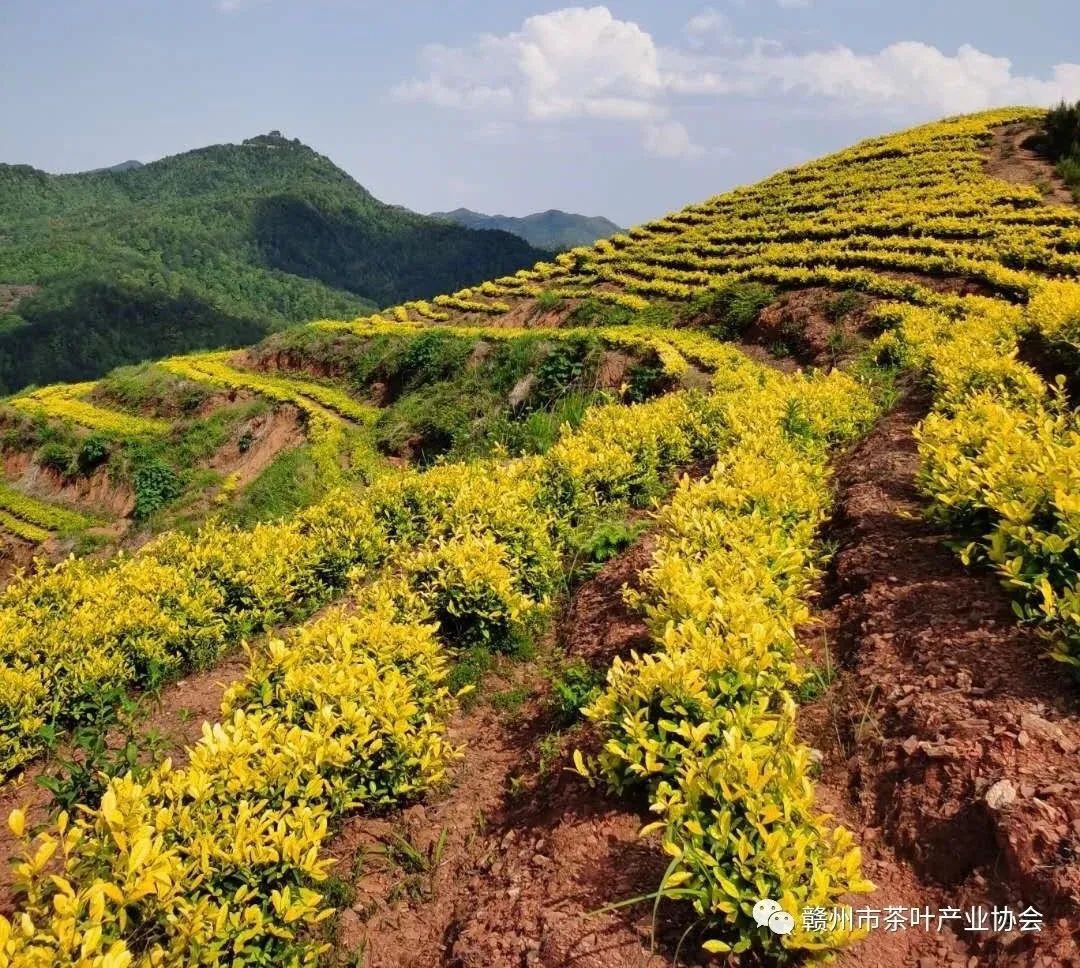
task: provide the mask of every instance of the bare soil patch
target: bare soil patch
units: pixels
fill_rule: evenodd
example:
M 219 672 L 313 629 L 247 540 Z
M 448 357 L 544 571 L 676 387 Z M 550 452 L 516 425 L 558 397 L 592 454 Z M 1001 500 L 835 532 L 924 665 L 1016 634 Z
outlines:
M 239 427 L 234 435 L 211 459 L 209 467 L 233 477 L 238 488 L 244 487 L 257 477 L 280 453 L 298 446 L 305 441 L 302 415 L 296 407 L 288 404 L 276 406 L 273 410 L 256 416 Z
M 864 293 L 840 291 L 829 287 L 809 287 L 785 291 L 773 302 L 762 310 L 755 322 L 741 338 L 746 352 L 759 362 L 787 363 L 782 368 L 791 370 L 800 365 L 831 368 L 852 357 L 875 331 L 870 319 L 870 311 L 879 300 Z
M 0 283 L 0 315 L 13 312 L 21 301 L 40 291 L 41 287 L 33 284 L 14 284 Z
M 994 287 L 984 282 L 964 276 L 941 275 L 911 271 L 889 270 L 875 270 L 876 274 L 897 281 L 914 283 L 937 292 L 949 295 L 978 295 L 991 297 L 998 295 Z
M 32 570 L 35 554 L 43 553 L 39 547 L 16 536 L 5 533 L 0 533 L 0 588 L 4 588 L 19 570 Z
M 532 328 L 558 328 L 564 326 L 578 305 L 579 300 L 565 300 L 552 309 L 542 310 L 535 298 L 517 299 L 512 305 L 510 312 L 496 317 L 489 317 L 485 320 L 476 320 L 478 324 L 509 328 L 525 327 Z
M 134 490 L 128 485 L 119 484 L 110 478 L 107 467 L 100 467 L 88 475 L 70 478 L 52 468 L 42 466 L 34 462 L 32 453 L 13 450 L 4 456 L 4 476 L 14 486 L 32 496 L 42 500 L 64 504 L 97 514 L 104 514 L 116 517 L 128 517 L 134 508 L 135 500 Z
M 922 502 L 914 484 L 919 459 L 911 431 L 929 406 L 926 397 L 912 392 L 839 466 L 837 512 L 830 534 L 840 544 L 826 583 L 819 626 L 804 635 L 819 658 L 827 651 L 843 672 L 827 696 L 807 707 L 802 722 L 808 741 L 825 751 L 822 797 L 853 825 L 867 855 L 867 875 L 881 886 L 870 906 L 1011 906 L 1018 912 L 1031 904 L 1046 917 L 1043 933 L 878 932 L 842 960 L 842 964 L 1043 966 L 1080 965 L 1080 790 L 1080 714 L 1076 686 L 1046 654 L 1045 642 L 1016 624 L 1006 596 L 991 573 L 965 568 L 945 542 L 959 537 L 936 530 L 921 518 Z
M 493 966 L 572 966 L 576 968 L 658 968 L 671 964 L 670 956 L 651 953 L 652 903 L 646 902 L 606 913 L 595 913 L 607 904 L 653 892 L 667 863 L 657 843 L 640 840 L 638 831 L 650 818 L 643 804 L 621 803 L 590 787 L 571 769 L 572 750 L 597 742 L 582 726 L 563 737 L 556 753 L 540 753 L 553 724 L 546 699 L 548 685 L 542 662 L 505 671 L 532 694 L 519 711 L 509 716 L 485 704 L 460 712 L 451 725 L 450 738 L 466 750 L 448 790 L 424 803 L 383 818 L 357 817 L 347 823 L 332 847 L 340 875 L 356 870 L 354 903 L 340 916 L 338 952 L 370 968 L 489 968 Z M 557 636 L 566 652 L 601 668 L 649 640 L 643 624 L 623 603 L 622 586 L 634 580 L 651 558 L 652 540 L 646 536 L 578 589 Z M 385 854 L 403 839 L 429 861 L 427 869 L 406 873 Z M 672 948 L 670 934 L 662 933 L 661 950 Z M 485 695 L 499 688 L 499 682 L 486 681 Z M 696 963 L 693 943 L 683 964 Z
M 1076 204 L 1073 194 L 1058 174 L 1051 162 L 1037 152 L 1032 144 L 1037 129 L 1029 123 L 1023 122 L 997 128 L 993 133 L 986 164 L 986 172 L 989 176 L 1017 184 L 1034 185 L 1040 188 L 1045 203 L 1052 206 L 1072 206 Z
M 332 379 L 348 376 L 349 368 L 345 356 L 334 353 L 332 344 L 327 353 L 318 356 L 305 352 L 300 348 L 282 349 L 270 341 L 265 344 L 258 344 L 236 355 L 231 364 L 243 368 L 248 368 L 266 373 L 281 373 L 287 376 L 307 374 L 318 379 Z

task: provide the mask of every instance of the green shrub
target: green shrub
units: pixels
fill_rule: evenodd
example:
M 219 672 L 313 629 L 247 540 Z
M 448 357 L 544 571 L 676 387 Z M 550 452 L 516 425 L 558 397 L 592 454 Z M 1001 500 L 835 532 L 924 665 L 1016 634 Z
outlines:
M 854 290 L 846 290 L 830 300 L 827 310 L 830 319 L 835 322 L 840 321 L 860 306 L 861 298 L 860 294 Z
M 632 320 L 632 324 L 660 328 L 670 328 L 674 323 L 677 315 L 675 307 L 671 303 L 661 302 L 654 302 L 647 308 L 637 313 Z
M 626 307 L 592 298 L 587 298 L 580 303 L 569 317 L 576 325 L 599 326 L 622 325 L 628 323 L 634 318 L 634 312 Z
M 65 477 L 73 476 L 78 468 L 78 461 L 76 452 L 70 445 L 56 441 L 51 441 L 45 443 L 38 451 L 36 457 L 37 463 L 43 467 L 53 470 Z
M 535 392 L 540 400 L 552 401 L 566 394 L 580 379 L 584 371 L 584 362 L 571 346 L 561 346 L 554 350 L 541 362 L 536 372 Z
M 471 350 L 472 342 L 444 330 L 434 328 L 417 336 L 408 346 L 400 359 L 400 371 L 403 383 L 414 387 L 445 379 L 460 369 Z
M 683 316 L 691 317 L 705 315 L 713 318 L 714 322 L 708 327 L 710 334 L 719 339 L 738 339 L 756 320 L 761 311 L 775 299 L 777 293 L 772 287 L 756 282 L 732 282 L 707 292 L 691 301 Z
M 588 408 L 607 401 L 606 395 L 593 392 L 571 391 L 557 401 L 548 409 L 533 411 L 519 421 L 510 421 L 505 428 L 505 438 L 501 441 L 514 454 L 544 454 L 556 443 L 564 426 L 569 426 L 572 431 L 579 428 Z
M 631 367 L 626 376 L 627 389 L 626 398 L 629 402 L 639 403 L 656 396 L 668 389 L 672 381 L 664 372 L 663 368 L 658 362 L 654 364 L 644 363 L 638 363 Z
M 564 303 L 564 299 L 554 290 L 547 289 L 540 292 L 536 299 L 536 306 L 539 311 L 544 312 L 549 312 L 559 309 Z
M 1073 192 L 1074 196 L 1080 201 L 1080 155 L 1062 159 L 1057 166 L 1057 170 L 1063 179 Z
M 113 441 L 108 435 L 96 433 L 87 437 L 83 442 L 77 458 L 77 464 L 79 471 L 87 475 L 107 460 L 110 455 Z
M 581 659 L 576 659 L 564 666 L 552 680 L 551 710 L 559 727 L 566 727 L 577 721 L 583 708 L 595 699 L 604 678 L 600 672 Z
M 1058 160 L 1072 156 L 1080 156 L 1080 102 L 1070 105 L 1063 101 L 1049 111 L 1044 122 L 1043 148 L 1052 160 Z
M 1063 101 L 1059 105 L 1048 112 L 1044 124 L 1044 129 L 1040 140 L 1042 150 L 1049 158 L 1057 163 L 1056 167 L 1059 174 L 1080 202 L 1080 102 L 1070 105 Z
M 182 483 L 173 468 L 159 457 L 154 456 L 139 460 L 135 467 L 133 478 L 135 496 L 134 517 L 138 520 L 144 520 L 165 507 L 182 492 Z

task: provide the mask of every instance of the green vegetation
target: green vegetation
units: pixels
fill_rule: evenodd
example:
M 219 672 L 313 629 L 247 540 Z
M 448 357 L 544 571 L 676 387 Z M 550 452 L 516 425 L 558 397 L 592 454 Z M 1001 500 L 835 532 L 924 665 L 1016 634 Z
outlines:
M 49 792 L 54 811 L 73 811 L 80 805 L 97 806 L 108 784 L 115 778 L 130 774 L 141 779 L 147 775 L 164 742 L 159 730 L 147 727 L 147 699 L 152 701 L 156 698 L 151 691 L 141 701 L 128 696 L 120 686 L 113 685 L 88 698 L 74 714 L 79 725 L 67 736 L 51 723 L 42 727 L 42 734 L 50 760 L 49 768 L 37 780 L 37 784 Z
M 91 397 L 103 405 L 147 412 L 156 417 L 177 418 L 193 415 L 214 391 L 208 385 L 181 377 L 156 364 L 141 365 L 120 367 L 110 372 L 97 382 Z
M 116 365 L 195 349 L 250 344 L 276 328 L 313 318 L 354 316 L 377 305 L 430 296 L 530 265 L 543 255 L 518 238 L 499 232 L 479 232 L 381 203 L 326 158 L 299 143 L 278 137 L 262 137 L 236 145 L 211 146 L 129 170 L 55 176 L 24 166 L 0 165 L 0 294 L 10 286 L 40 286 L 0 317 L 0 390 L 98 376 Z
M 288 504 L 292 479 L 342 482 L 346 447 L 362 449 L 366 430 L 433 467 L 386 469 L 361 490 L 340 489 L 303 513 L 241 531 L 215 519 L 196 534 L 171 533 L 111 562 L 72 560 L 11 582 L 1 607 L 0 770 L 19 770 L 47 746 L 47 734 L 92 721 L 111 688 L 145 688 L 207 666 L 263 630 L 271 634 L 224 697 L 220 717 L 180 767 L 170 763 L 87 787 L 77 758 L 62 795 L 85 801 L 44 829 L 18 808 L 7 821 L 29 858 L 0 932 L 19 968 L 82 961 L 185 963 L 225 950 L 261 964 L 315 963 L 332 909 L 352 897 L 342 882 L 325 887 L 332 833 L 351 812 L 379 813 L 444 786 L 458 754 L 447 727 L 461 693 L 513 657 L 535 656 L 572 580 L 618 554 L 638 538 L 640 509 L 652 507 L 650 543 L 618 562 L 638 572 L 621 599 L 641 617 L 648 644 L 619 652 L 605 671 L 544 654 L 551 690 L 505 689 L 489 701 L 508 715 L 543 694 L 555 728 L 535 745 L 541 778 L 565 764 L 650 812 L 643 831 L 668 866 L 654 893 L 606 906 L 679 900 L 689 939 L 710 954 L 780 962 L 824 958 L 862 937 L 845 924 L 811 932 L 794 917 L 869 891 L 855 837 L 814 804 L 815 753 L 800 738 L 796 701 L 821 699 L 835 674 L 827 648 L 822 667 L 808 668 L 799 638 L 834 543 L 820 540 L 834 505 L 834 460 L 866 433 L 902 385 L 925 381 L 930 411 L 910 437 L 891 434 L 888 447 L 919 458 L 918 486 L 950 531 L 981 522 L 963 560 L 992 565 L 1015 594 L 1019 617 L 1056 635 L 1054 657 L 1080 667 L 1080 577 L 1075 559 L 1080 429 L 1059 388 L 1017 358 L 1026 334 L 1080 348 L 1080 212 L 1042 207 L 1036 189 L 984 177 L 992 128 L 1034 117 L 1022 109 L 953 120 L 873 142 L 673 215 L 605 244 L 437 304 L 461 312 L 458 328 L 426 329 L 431 307 L 398 307 L 393 316 L 285 331 L 239 359 L 202 355 L 162 364 L 239 397 L 299 406 L 322 435 L 307 453 L 313 467 L 275 467 L 260 478 L 270 515 Z M 149 468 L 144 489 L 150 504 L 176 473 L 210 481 L 197 459 L 226 437 L 253 447 L 251 427 L 214 423 L 200 406 L 174 433 L 118 441 L 77 421 L 17 412 L 12 423 L 53 467 L 109 466 L 120 447 L 133 471 Z M 744 333 L 774 296 L 772 288 L 833 287 L 831 349 L 846 369 L 781 372 L 705 335 Z M 383 840 L 392 871 L 389 903 L 429 891 L 447 839 L 419 838 L 409 822 Z M 527 332 L 476 321 L 548 290 L 606 326 Z M 758 897 L 780 898 L 798 927 L 782 937 L 750 916 Z M 910 280 L 908 274 L 976 279 L 995 296 L 960 294 Z M 876 340 L 847 346 L 843 316 L 857 312 Z M 139 400 L 138 375 L 127 373 L 110 392 Z M 681 384 L 687 388 L 632 407 L 595 401 L 637 399 Z M 554 438 L 555 419 L 577 412 L 581 429 Z M 980 234 L 958 238 L 958 209 Z M 875 307 L 858 308 L 850 290 L 878 297 Z M 100 732 L 88 732 L 90 760 L 101 756 Z M 302 629 L 285 629 L 346 594 Z
M 858 309 L 862 302 L 862 296 L 855 290 L 846 290 L 831 299 L 828 305 L 828 314 L 833 322 L 839 322 Z
M 292 511 L 310 505 L 323 495 L 325 489 L 319 480 L 315 463 L 312 459 L 310 446 L 306 445 L 282 453 L 246 488 L 237 502 L 225 515 L 228 520 L 242 527 L 251 527 L 257 522 L 279 518 Z
M 1064 102 L 1050 110 L 1046 117 L 1042 142 L 1043 148 L 1047 155 L 1056 162 L 1059 173 L 1080 202 L 1080 101 L 1070 105 Z
M 189 381 L 170 377 L 156 366 L 122 369 L 97 385 L 93 393 L 106 405 L 114 407 L 124 400 L 141 401 L 148 405 L 153 392 L 161 393 L 153 405 L 160 411 L 178 413 L 167 434 L 152 436 L 128 436 L 102 431 L 87 431 L 68 420 L 47 419 L 45 414 L 32 414 L 8 407 L 0 411 L 0 445 L 4 450 L 29 452 L 37 465 L 47 468 L 66 481 L 87 477 L 104 468 L 110 485 L 120 490 L 130 488 L 134 496 L 133 518 L 144 523 L 186 495 L 196 501 L 209 483 L 203 465 L 233 437 L 243 434 L 242 427 L 269 410 L 270 404 L 262 399 L 225 404 L 202 417 L 193 412 L 204 398 Z M 8 508 L 10 512 L 43 528 L 66 532 L 76 531 L 95 523 L 85 515 L 54 509 L 47 518 Z M 32 500 L 5 486 L 3 492 L 19 498 L 24 505 Z
M 587 523 L 573 534 L 570 542 L 571 560 L 567 569 L 568 583 L 573 584 L 593 576 L 605 563 L 630 547 L 645 530 L 645 521 L 629 521 L 622 517 L 615 517 Z
M 634 311 L 624 306 L 613 303 L 603 301 L 595 297 L 587 297 L 581 301 L 570 315 L 570 320 L 574 325 L 589 326 L 605 326 L 629 324 L 634 316 Z
M 379 450 L 427 465 L 438 458 L 467 459 L 503 450 L 512 454 L 543 453 L 554 444 L 563 426 L 577 427 L 590 404 L 611 398 L 599 381 L 604 348 L 600 337 L 589 334 L 556 340 L 542 330 L 517 334 L 511 339 L 490 341 L 448 328 L 414 329 L 392 327 L 388 332 L 372 335 L 304 327 L 278 333 L 257 349 L 261 360 L 283 354 L 312 369 L 338 372 L 357 395 L 374 395 L 382 405 L 372 431 Z M 655 360 L 632 365 L 629 373 L 643 400 L 657 382 Z
M 715 338 L 726 340 L 739 338 L 756 320 L 761 311 L 776 298 L 776 290 L 771 286 L 755 282 L 735 282 L 708 291 L 691 301 L 691 312 L 713 317 L 708 329 Z
M 575 659 L 565 664 L 552 679 L 551 708 L 558 728 L 565 728 L 576 722 L 581 716 L 581 710 L 596 698 L 604 681 L 604 674 L 581 659 Z

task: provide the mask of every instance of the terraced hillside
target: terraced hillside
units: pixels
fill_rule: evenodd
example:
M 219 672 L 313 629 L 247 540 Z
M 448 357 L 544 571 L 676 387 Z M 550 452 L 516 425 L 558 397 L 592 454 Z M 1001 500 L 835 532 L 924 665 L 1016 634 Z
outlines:
M 279 333 L 243 353 L 195 355 L 13 398 L 6 404 L 4 528 L 22 550 L 118 541 L 126 550 L 66 559 L 14 577 L 0 598 L 0 767 L 10 776 L 5 856 L 20 857 L 0 897 L 0 950 L 11 965 L 100 964 L 630 965 L 779 962 L 836 955 L 842 965 L 1075 965 L 1080 891 L 1076 686 L 1080 649 L 1077 356 L 1080 341 L 1080 215 L 1027 142 L 1043 114 L 1018 108 L 946 121 L 872 141 L 476 288 L 351 321 L 322 321 Z M 291 421 L 263 450 L 259 471 L 239 470 L 263 423 Z M 758 925 L 753 908 L 769 897 L 792 917 L 788 934 Z M 145 720 L 110 713 L 123 692 L 147 697 Z M 130 491 L 131 509 L 99 499 L 105 484 Z

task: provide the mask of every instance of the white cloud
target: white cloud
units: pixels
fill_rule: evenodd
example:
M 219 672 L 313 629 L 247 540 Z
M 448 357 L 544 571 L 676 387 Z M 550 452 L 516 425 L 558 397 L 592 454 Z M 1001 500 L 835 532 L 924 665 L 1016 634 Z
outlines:
M 797 9 L 808 8 L 812 5 L 812 0 L 775 0 L 776 5 L 784 9 Z M 746 7 L 755 0 L 728 0 L 733 5 L 739 7 Z
M 557 120 L 588 117 L 616 120 L 642 120 L 658 116 L 657 100 L 662 92 L 657 49 L 651 36 L 634 23 L 616 19 L 606 7 L 568 8 L 528 18 L 520 30 L 503 36 L 483 35 L 467 48 L 453 48 L 430 44 L 420 54 L 427 78 L 405 82 L 393 90 L 402 99 L 431 101 L 442 106 L 470 107 L 514 107 L 529 120 Z
M 684 31 L 692 46 L 700 45 L 706 38 L 717 34 L 726 35 L 732 32 L 731 21 L 726 15 L 710 7 L 690 19 L 684 27 Z
M 683 45 L 660 48 L 648 32 L 632 21 L 618 19 L 605 6 L 570 7 L 528 18 L 517 31 L 502 35 L 484 34 L 464 48 L 433 44 L 420 51 L 421 74 L 394 87 L 395 97 L 474 113 L 482 118 L 551 123 L 585 119 L 638 126 L 645 149 L 661 157 L 686 159 L 700 156 L 703 150 L 672 113 L 687 98 L 771 97 L 788 103 L 801 97 L 809 107 L 825 100 L 854 112 L 922 116 L 959 113 L 1015 103 L 1049 104 L 1058 100 L 1080 98 L 1080 64 L 1060 64 L 1045 78 L 1016 73 L 1010 60 L 964 45 L 951 55 L 922 42 L 904 41 L 865 54 L 840 46 L 795 53 L 772 40 L 739 38 L 726 15 L 708 7 L 685 23 Z M 774 0 L 784 7 L 808 6 L 810 0 Z M 263 0 L 221 0 L 232 5 Z
M 676 120 L 646 125 L 644 132 L 644 146 L 649 153 L 661 158 L 690 160 L 701 157 L 704 153 L 704 149 L 693 142 L 685 126 Z
M 719 30 L 727 29 L 730 22 L 728 17 L 712 8 L 708 8 L 690 19 L 685 26 L 684 31 L 691 36 L 697 36 L 710 33 Z
M 671 78 L 669 86 L 693 93 L 799 93 L 839 101 L 857 109 L 888 109 L 960 113 L 1013 104 L 1050 104 L 1061 99 L 1080 97 L 1080 64 L 1057 65 L 1048 79 L 1014 73 L 1009 58 L 995 57 L 966 44 L 951 56 L 925 43 L 900 41 L 872 54 L 858 54 L 844 46 L 798 54 L 759 48 L 746 57 L 712 65 L 714 69 Z
M 1044 78 L 1014 72 L 1011 61 L 963 44 L 953 56 L 922 42 L 902 41 L 870 53 L 857 53 L 845 45 L 793 54 L 776 42 L 758 38 L 751 40 L 735 38 L 721 16 L 708 9 L 686 24 L 690 50 L 668 49 L 660 51 L 665 90 L 674 95 L 757 96 L 800 96 L 830 100 L 857 112 L 884 111 L 911 114 L 956 114 L 1015 104 L 1044 105 L 1080 97 L 1080 64 L 1059 64 Z M 703 42 L 716 28 L 723 31 L 723 47 Z M 806 5 L 806 0 L 777 0 L 786 7 Z
M 431 44 L 420 52 L 423 76 L 398 84 L 392 91 L 394 97 L 487 114 L 497 113 L 531 122 L 554 122 L 589 119 L 642 126 L 645 147 L 666 157 L 690 158 L 700 152 L 683 126 L 669 120 L 664 84 L 660 69 L 660 52 L 652 37 L 635 23 L 618 19 L 604 6 L 572 7 L 528 18 L 517 31 L 501 36 L 485 34 L 463 49 Z

